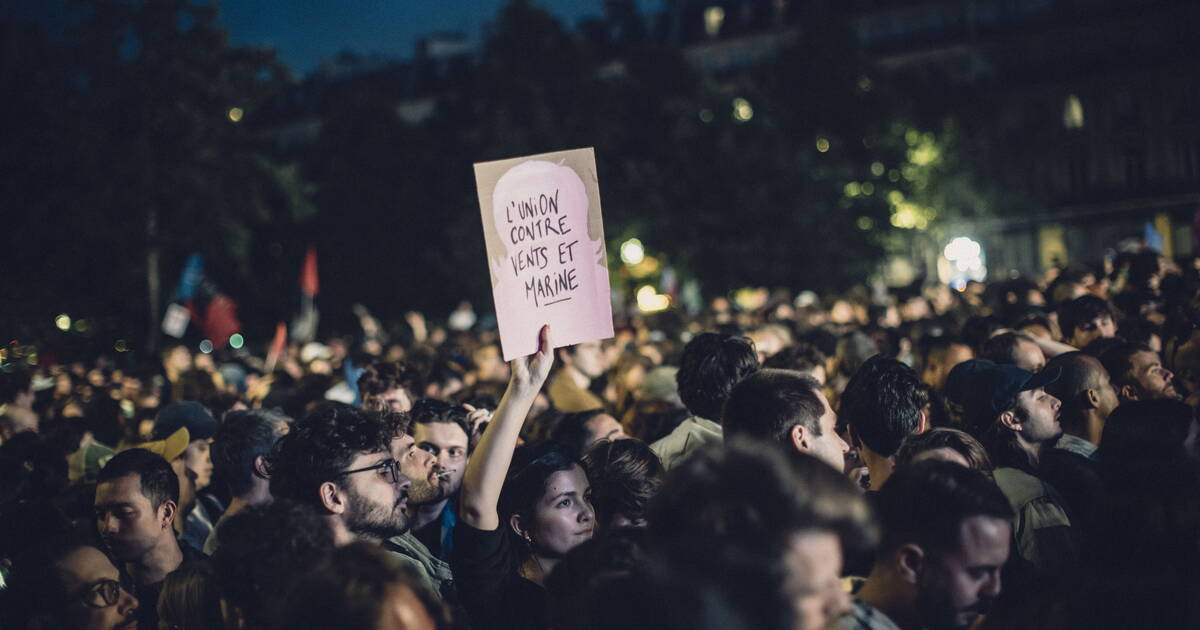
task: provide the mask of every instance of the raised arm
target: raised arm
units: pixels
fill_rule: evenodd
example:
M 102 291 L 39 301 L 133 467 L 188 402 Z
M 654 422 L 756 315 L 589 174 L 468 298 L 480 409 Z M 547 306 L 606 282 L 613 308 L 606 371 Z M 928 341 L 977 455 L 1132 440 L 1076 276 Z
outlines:
M 527 357 L 518 358 L 510 362 L 511 374 L 508 386 L 467 466 L 460 495 L 460 517 L 464 523 L 477 529 L 491 531 L 500 526 L 500 519 L 497 508 L 500 495 L 524 421 L 539 391 L 547 379 L 553 360 L 553 350 L 550 340 L 549 326 L 543 326 L 539 334 L 539 347 L 537 352 Z

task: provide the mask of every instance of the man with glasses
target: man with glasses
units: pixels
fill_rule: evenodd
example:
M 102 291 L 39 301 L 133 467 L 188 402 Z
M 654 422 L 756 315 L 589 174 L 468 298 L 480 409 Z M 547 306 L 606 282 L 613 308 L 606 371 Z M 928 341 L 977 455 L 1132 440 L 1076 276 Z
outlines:
M 324 516 L 338 546 L 361 540 L 381 544 L 414 569 L 430 589 L 447 597 L 451 588 L 449 569 L 426 552 L 421 555 L 419 543 L 409 532 L 409 520 L 406 510 L 411 493 L 428 482 L 428 471 L 418 485 L 404 471 L 407 466 L 397 459 L 412 459 L 413 439 L 403 431 L 404 416 L 367 411 L 345 404 L 329 402 L 316 407 L 275 444 L 269 459 L 270 491 L 275 498 L 282 497 L 313 506 Z M 425 452 L 416 458 L 430 461 L 424 466 L 415 461 L 411 469 L 419 471 L 432 469 L 432 456 Z

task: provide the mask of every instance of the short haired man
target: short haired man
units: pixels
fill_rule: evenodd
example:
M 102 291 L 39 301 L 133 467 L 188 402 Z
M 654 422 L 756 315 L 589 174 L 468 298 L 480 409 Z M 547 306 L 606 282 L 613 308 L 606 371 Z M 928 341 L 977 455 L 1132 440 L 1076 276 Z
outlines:
M 965 630 L 990 609 L 1001 593 L 1001 570 L 1009 557 L 1012 512 L 1003 494 L 981 472 L 944 461 L 924 461 L 897 471 L 876 495 L 874 504 L 884 532 L 873 568 L 853 603 L 853 615 L 840 621 L 844 630 L 922 629 L 941 630 Z
M 988 359 L 998 364 L 1005 364 L 1014 365 L 1031 372 L 1039 372 L 1046 366 L 1046 357 L 1043 351 L 1031 337 L 1020 333 L 1006 332 L 991 338 L 984 345 L 980 358 Z
M 564 414 L 557 420 L 549 437 L 570 449 L 576 458 L 581 457 L 590 447 L 603 440 L 619 440 L 628 438 L 619 422 L 611 415 L 597 409 L 590 411 Z
M 567 413 L 583 412 L 603 408 L 603 401 L 588 389 L 592 381 L 602 375 L 607 367 L 604 353 L 600 341 L 592 341 L 570 346 L 561 347 L 557 351 L 560 367 L 549 386 L 547 392 L 552 405 L 560 411 Z
M 214 523 L 223 511 L 223 506 L 213 497 L 205 499 L 198 493 L 210 485 L 213 473 L 213 463 L 210 450 L 218 424 L 210 410 L 200 403 L 193 401 L 177 401 L 166 405 L 157 412 L 154 423 L 153 440 L 165 440 L 181 428 L 187 429 L 190 440 L 182 458 L 183 463 L 192 476 L 196 500 L 192 508 L 183 510 L 179 517 L 183 519 L 181 539 L 188 545 L 200 550 L 212 532 Z M 190 507 L 181 504 L 180 508 Z
M 753 345 L 746 338 L 717 333 L 701 333 L 685 344 L 676 378 L 680 399 L 692 415 L 681 423 L 668 435 L 652 444 L 651 448 L 668 470 L 680 463 L 697 448 L 706 444 L 719 444 L 724 441 L 720 420 L 724 405 L 733 387 L 746 376 L 758 370 L 759 364 Z
M 261 409 L 228 412 L 224 418 L 215 435 L 211 452 L 216 474 L 225 481 L 232 496 L 229 505 L 215 525 L 213 532 L 204 543 L 203 551 L 212 556 L 217 544 L 216 529 L 223 521 L 247 507 L 269 503 L 271 499 L 266 459 L 269 455 L 276 441 L 290 429 L 291 419 L 280 412 Z
M 1059 322 L 1064 340 L 1077 348 L 1082 349 L 1096 339 L 1116 337 L 1117 329 L 1111 305 L 1104 299 L 1091 295 L 1084 295 L 1063 304 L 1059 312 Z
M 97 529 L 108 550 L 134 582 L 134 594 L 140 602 L 157 602 L 165 576 L 186 564 L 204 563 L 204 556 L 190 547 L 181 547 L 176 538 L 173 522 L 176 517 L 179 498 L 179 482 L 175 470 L 160 456 L 144 449 L 135 448 L 117 454 L 99 471 L 94 506 Z M 157 606 L 143 605 L 138 608 L 136 616 L 141 627 L 158 628 Z
M 396 361 L 380 361 L 369 364 L 359 378 L 357 384 L 362 408 L 371 411 L 406 412 L 411 410 L 414 399 L 415 373 L 403 363 Z
M 836 432 L 837 418 L 819 384 L 811 378 L 792 371 L 767 368 L 754 372 L 734 386 L 725 405 L 722 423 L 726 439 L 741 435 L 780 445 L 786 449 L 808 453 L 839 471 L 843 470 L 845 453 L 850 449 Z
M 409 532 L 408 501 L 411 494 L 427 501 L 437 494 L 426 475 L 418 485 L 401 470 L 401 460 L 409 457 L 413 448 L 413 438 L 403 433 L 398 418 L 356 408 L 345 404 L 329 402 L 319 405 L 277 442 L 269 458 L 270 490 L 272 495 L 311 505 L 319 510 L 332 530 L 336 544 L 342 545 L 361 540 L 383 545 L 413 567 L 433 591 L 447 595 L 451 586 L 448 566 L 432 557 Z
M 921 380 L 939 393 L 944 387 L 946 379 L 951 370 L 960 363 L 974 358 L 974 352 L 969 344 L 957 337 L 943 336 L 934 339 L 931 343 L 925 356 L 924 365 L 921 374 Z
M 422 504 L 410 503 L 413 535 L 437 558 L 447 559 L 452 548 L 453 530 L 457 520 L 457 496 L 461 487 L 470 452 L 469 439 L 471 429 L 466 408 L 432 399 L 421 399 L 414 405 L 412 413 L 412 437 L 416 446 L 437 468 L 436 480 L 437 492 L 431 500 Z
M 1179 395 L 1173 383 L 1174 374 L 1163 366 L 1160 356 L 1145 344 L 1126 342 L 1111 347 L 1099 354 L 1100 361 L 1108 373 L 1121 401 L 1164 399 L 1178 399 Z
M 705 614 L 721 610 L 723 626 L 764 629 L 823 628 L 848 611 L 848 597 L 840 580 L 844 548 L 871 544 L 876 534 L 863 496 L 845 476 L 804 453 L 790 456 L 752 440 L 732 439 L 724 447 L 706 446 L 669 473 L 650 505 L 648 536 L 659 572 L 661 604 L 674 627 L 705 627 Z
M 950 379 L 956 389 L 950 396 L 962 403 L 967 430 L 982 442 L 996 465 L 994 478 L 1015 513 L 1014 532 L 1021 557 L 1037 570 L 1050 574 L 1057 574 L 1071 566 L 1075 559 L 1076 544 L 1063 497 L 1037 474 L 1042 460 L 1064 434 L 1059 419 L 1060 401 L 1045 391 L 1045 386 L 1058 379 L 1061 369 L 1047 369 L 1037 374 L 1009 365 L 999 365 L 983 359 L 976 359 L 957 366 Z
M 841 396 L 839 414 L 848 423 L 851 436 L 869 472 L 870 490 L 878 490 L 890 475 L 894 466 L 894 456 L 907 435 L 924 432 L 929 426 L 928 395 L 914 371 L 899 361 L 876 355 L 865 362 L 851 378 Z
M 1093 460 L 1106 420 L 1119 403 L 1119 398 L 1108 373 L 1099 360 L 1082 352 L 1070 352 L 1054 358 L 1047 365 L 1048 369 L 1058 368 L 1061 372 L 1059 378 L 1045 386 L 1046 391 L 1061 401 L 1060 420 L 1064 433 L 1057 446 Z

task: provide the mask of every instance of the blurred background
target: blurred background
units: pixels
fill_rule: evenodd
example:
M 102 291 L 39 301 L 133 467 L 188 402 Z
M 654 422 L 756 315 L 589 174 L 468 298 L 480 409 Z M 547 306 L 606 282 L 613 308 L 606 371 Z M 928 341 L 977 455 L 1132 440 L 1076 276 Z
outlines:
M 476 0 L 471 2 L 91 0 L 18 0 L 0 9 L 0 321 L 6 347 L 61 353 L 137 353 L 161 347 L 165 335 L 264 348 L 281 321 L 299 338 L 358 330 L 357 303 L 387 322 L 417 310 L 442 319 L 465 300 L 486 318 L 492 306 L 471 163 L 576 147 L 595 146 L 617 313 L 696 310 L 715 295 L 750 303 L 776 287 L 827 294 L 857 286 L 894 289 L 1035 277 L 1074 261 L 1093 263 L 1147 245 L 1177 259 L 1200 251 L 1194 226 L 1200 219 L 1200 3 L 1184 0 Z M 172 304 L 185 310 L 183 331 L 171 327 Z

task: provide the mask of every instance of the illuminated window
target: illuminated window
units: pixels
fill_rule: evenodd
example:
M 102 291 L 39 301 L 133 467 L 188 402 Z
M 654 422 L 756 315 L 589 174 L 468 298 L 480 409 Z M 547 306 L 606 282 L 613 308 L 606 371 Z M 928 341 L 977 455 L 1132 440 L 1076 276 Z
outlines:
M 725 12 L 723 8 L 719 6 L 711 6 L 704 10 L 704 20 L 706 33 L 711 38 L 715 38 L 719 33 L 725 17 Z
M 1083 108 L 1080 100 L 1076 95 L 1072 94 L 1067 97 L 1064 107 L 1063 116 L 1064 126 L 1069 129 L 1077 129 L 1084 127 L 1084 117 Z

